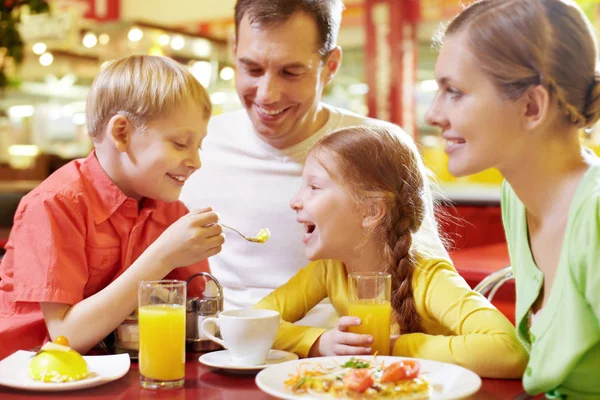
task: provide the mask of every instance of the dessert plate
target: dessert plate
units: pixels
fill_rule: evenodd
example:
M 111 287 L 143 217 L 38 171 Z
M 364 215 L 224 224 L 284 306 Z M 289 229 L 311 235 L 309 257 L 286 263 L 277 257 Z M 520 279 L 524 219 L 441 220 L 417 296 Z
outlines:
M 31 357 L 36 353 L 22 350 L 16 352 L 4 359 L 0 361 L 0 385 L 18 389 L 34 391 L 67 391 L 88 388 L 98 386 L 118 379 L 124 376 L 129 371 L 130 365 L 130 359 L 128 354 L 107 355 L 93 356 L 83 356 L 87 363 L 90 374 L 87 378 L 78 381 L 58 383 L 51 383 L 36 381 L 30 378 L 28 374 L 29 365 Z

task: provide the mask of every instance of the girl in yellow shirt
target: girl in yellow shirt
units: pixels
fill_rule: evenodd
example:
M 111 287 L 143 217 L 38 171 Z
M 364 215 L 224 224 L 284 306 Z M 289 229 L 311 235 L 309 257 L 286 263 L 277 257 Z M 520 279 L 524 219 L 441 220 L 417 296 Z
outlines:
M 394 313 L 390 354 L 429 359 L 461 365 L 485 377 L 516 378 L 522 375 L 527 360 L 526 353 L 517 340 L 513 325 L 482 296 L 472 290 L 456 272 L 449 261 L 427 254 L 427 237 L 415 235 L 421 225 L 426 207 L 421 169 L 422 162 L 414 146 L 404 141 L 401 135 L 389 129 L 364 126 L 340 129 L 321 139 L 311 150 L 304 168 L 302 186 L 290 205 L 296 211 L 298 222 L 306 226 L 304 241 L 307 257 L 312 261 L 285 284 L 260 301 L 255 307 L 280 311 L 282 321 L 274 347 L 296 353 L 300 356 L 358 355 L 371 354 L 372 336 L 347 332 L 349 327 L 360 325 L 359 318 L 348 316 L 348 300 L 347 273 L 382 271 L 392 273 L 391 303 Z M 335 329 L 330 330 L 293 324 L 326 297 L 330 299 L 340 318 Z

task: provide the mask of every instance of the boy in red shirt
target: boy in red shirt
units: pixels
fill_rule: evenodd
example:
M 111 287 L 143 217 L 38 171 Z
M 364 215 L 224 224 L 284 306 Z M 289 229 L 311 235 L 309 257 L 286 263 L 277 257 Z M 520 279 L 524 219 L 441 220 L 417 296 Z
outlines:
M 95 149 L 87 158 L 72 161 L 57 171 L 22 199 L 15 216 L 14 223 L 0 268 L 0 360 L 18 349 L 29 349 L 60 335 L 68 337 L 71 347 L 84 354 L 115 329 L 137 306 L 137 286 L 139 281 L 167 278 L 186 279 L 191 273 L 208 269 L 207 258 L 220 252 L 224 239 L 217 214 L 209 208 L 189 212 L 178 199 L 181 188 L 189 175 L 201 166 L 198 149 L 206 135 L 211 106 L 207 92 L 183 66 L 168 58 L 149 56 L 132 56 L 110 63 L 102 69 L 91 87 L 86 106 L 87 124 Z

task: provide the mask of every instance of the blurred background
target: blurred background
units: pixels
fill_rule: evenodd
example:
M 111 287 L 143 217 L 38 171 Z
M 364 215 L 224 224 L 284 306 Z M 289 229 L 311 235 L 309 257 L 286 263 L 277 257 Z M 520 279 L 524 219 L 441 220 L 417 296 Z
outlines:
M 85 126 L 85 100 L 91 82 L 106 61 L 131 54 L 153 54 L 171 57 L 186 66 L 210 92 L 215 114 L 242 107 L 235 91 L 232 52 L 234 0 L 4 0 L 0 0 L 0 197 L 0 225 L 10 225 L 17 200 L 60 166 L 72 159 L 86 156 L 92 147 Z M 431 48 L 431 38 L 441 24 L 449 20 L 459 9 L 459 0 L 347 0 L 339 39 L 344 55 L 342 67 L 332 84 L 326 88 L 325 102 L 399 124 L 417 140 L 427 164 L 434 171 L 447 195 L 452 199 L 470 196 L 476 200 L 497 200 L 501 176 L 493 169 L 458 180 L 448 174 L 444 146 L 436 131 L 424 123 L 424 115 L 437 90 L 433 75 L 436 51 Z M 581 4 L 595 24 L 599 0 L 580 0 Z M 593 147 L 597 148 L 598 135 L 594 131 L 584 139 Z

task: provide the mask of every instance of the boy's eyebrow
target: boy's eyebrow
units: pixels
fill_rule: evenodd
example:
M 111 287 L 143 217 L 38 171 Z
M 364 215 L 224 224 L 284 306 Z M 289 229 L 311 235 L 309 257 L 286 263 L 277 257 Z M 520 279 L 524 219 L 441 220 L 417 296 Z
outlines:
M 198 132 L 193 129 L 188 127 L 184 127 L 180 128 L 177 128 L 171 131 L 174 134 L 186 134 L 193 133 L 191 134 Z

